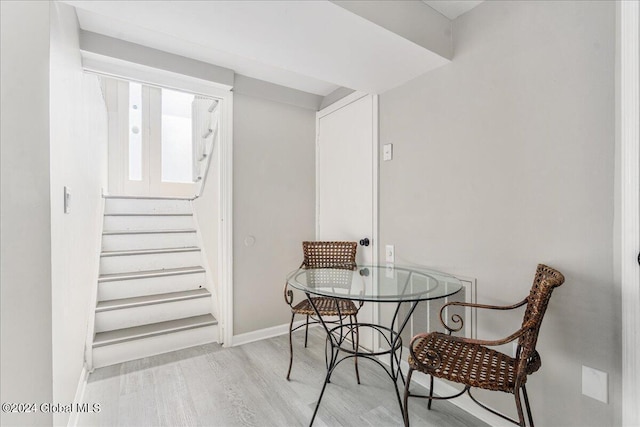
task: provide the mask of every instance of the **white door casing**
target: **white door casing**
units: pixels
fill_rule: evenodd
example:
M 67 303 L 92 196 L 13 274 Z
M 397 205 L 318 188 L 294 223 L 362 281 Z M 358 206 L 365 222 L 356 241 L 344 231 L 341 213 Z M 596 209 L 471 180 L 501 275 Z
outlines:
M 359 241 L 367 237 L 370 242 L 369 246 L 358 245 L 357 262 L 361 264 L 377 264 L 377 237 L 378 101 L 377 96 L 356 92 L 317 113 L 316 122 L 317 135 L 316 152 L 316 239 L 325 241 L 338 240 Z M 364 304 L 357 317 L 360 322 L 375 323 L 378 316 L 373 303 L 369 302 Z M 377 339 L 370 330 L 361 330 L 360 343 L 363 347 L 371 349 L 377 346 Z M 375 278 L 369 277 L 369 287 Z
M 637 404 L 640 399 L 640 265 L 640 171 L 640 56 L 639 52 L 640 8 L 638 2 L 630 1 L 617 2 L 618 59 L 617 89 L 619 121 L 620 155 L 620 179 L 621 187 L 620 210 L 621 215 L 620 262 L 622 306 L 622 426 L 640 426 L 640 409 Z

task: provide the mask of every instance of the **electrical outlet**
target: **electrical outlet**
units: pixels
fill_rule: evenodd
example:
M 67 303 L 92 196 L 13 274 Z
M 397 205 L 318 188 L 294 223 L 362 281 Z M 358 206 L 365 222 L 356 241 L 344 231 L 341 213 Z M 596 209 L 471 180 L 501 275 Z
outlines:
M 71 203 L 71 199 L 70 190 L 68 187 L 64 186 L 64 211 L 65 215 L 70 213 Z
M 591 397 L 604 403 L 608 403 L 608 373 L 592 368 L 582 365 L 582 394 Z
M 395 261 L 395 254 L 394 245 L 386 245 L 385 248 L 385 258 L 386 262 L 390 263 L 394 263 Z
M 383 161 L 389 161 L 393 159 L 393 144 L 387 144 L 383 145 Z
M 393 265 L 387 265 L 386 268 L 385 274 L 386 278 L 393 279 L 395 279 L 395 270 Z

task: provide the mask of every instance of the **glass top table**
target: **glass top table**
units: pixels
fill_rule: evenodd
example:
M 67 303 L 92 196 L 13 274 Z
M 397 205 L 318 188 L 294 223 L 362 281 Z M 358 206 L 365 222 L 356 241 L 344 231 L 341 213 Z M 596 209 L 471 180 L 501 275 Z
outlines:
M 357 265 L 340 267 L 307 269 L 301 268 L 290 273 L 287 277 L 287 283 L 292 287 L 305 293 L 327 335 L 327 341 L 330 345 L 325 354 L 327 369 L 327 375 L 310 422 L 312 426 L 317 413 L 325 390 L 337 365 L 346 359 L 363 357 L 374 361 L 385 370 L 394 385 L 401 412 L 403 414 L 403 405 L 398 386 L 398 378 L 405 382 L 400 366 L 402 355 L 402 332 L 419 302 L 447 297 L 455 294 L 464 288 L 460 280 L 449 274 L 422 267 L 407 267 L 380 265 Z M 397 303 L 390 326 L 372 323 L 343 323 L 341 316 L 336 327 L 322 317 L 314 301 L 318 297 L 326 297 L 372 303 Z M 370 328 L 380 335 L 388 348 L 384 348 L 368 350 L 358 345 L 359 331 L 364 328 Z M 378 358 L 384 355 L 390 355 L 389 367 L 382 364 Z M 410 305 L 405 315 L 400 318 L 400 309 L 401 305 Z M 355 331 L 355 344 L 347 342 L 349 336 L 353 337 Z
M 404 267 L 360 265 L 354 269 L 340 268 L 298 269 L 288 275 L 288 283 L 294 288 L 314 295 L 361 301 L 390 302 L 407 302 L 428 300 L 442 298 L 455 294 L 462 289 L 462 284 L 457 278 L 445 273 L 421 267 Z

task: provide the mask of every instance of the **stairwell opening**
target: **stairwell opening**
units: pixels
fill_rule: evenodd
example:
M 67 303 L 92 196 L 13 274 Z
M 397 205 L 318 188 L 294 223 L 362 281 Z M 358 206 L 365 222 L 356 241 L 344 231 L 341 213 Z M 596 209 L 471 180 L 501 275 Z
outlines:
M 225 163 L 220 154 L 225 103 L 230 104 L 231 95 L 219 97 L 118 78 L 101 76 L 103 94 L 108 113 L 109 167 L 108 188 L 103 190 L 104 210 L 99 275 L 95 285 L 95 304 L 87 342 L 87 362 L 91 369 L 211 342 L 224 342 L 223 319 L 232 315 L 223 300 L 230 298 L 230 265 L 219 261 L 228 261 L 230 231 L 223 220 L 225 201 L 230 200 L 230 182 L 223 184 Z

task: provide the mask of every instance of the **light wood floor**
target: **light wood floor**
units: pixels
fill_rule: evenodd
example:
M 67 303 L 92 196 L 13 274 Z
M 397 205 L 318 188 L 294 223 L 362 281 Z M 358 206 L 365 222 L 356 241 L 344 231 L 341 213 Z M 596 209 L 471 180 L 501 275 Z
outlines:
M 206 345 L 98 369 L 90 375 L 84 398 L 85 403 L 99 403 L 102 411 L 92 414 L 81 414 L 78 426 L 307 426 L 309 422 L 324 379 L 324 336 L 320 329 L 312 328 L 307 350 L 303 346 L 303 333 L 294 334 L 294 363 L 290 382 L 285 379 L 288 362 L 288 339 L 286 335 L 227 349 L 215 344 Z M 346 360 L 335 371 L 324 395 L 314 426 L 402 426 L 402 418 L 391 382 L 382 369 L 373 362 L 359 359 L 361 384 L 357 386 L 352 362 Z M 487 425 L 448 402 L 435 402 L 429 412 L 426 408 L 426 400 L 410 399 L 411 426 L 455 427 Z

